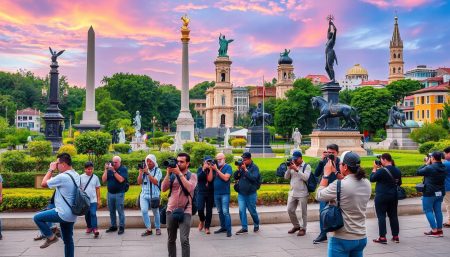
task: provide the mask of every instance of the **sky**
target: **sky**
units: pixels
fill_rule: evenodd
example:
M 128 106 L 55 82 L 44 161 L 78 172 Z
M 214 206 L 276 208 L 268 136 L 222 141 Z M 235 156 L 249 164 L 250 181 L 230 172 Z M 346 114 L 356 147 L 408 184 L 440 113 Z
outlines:
M 290 49 L 296 77 L 303 77 L 309 74 L 325 74 L 325 49 L 327 26 L 326 15 L 333 14 L 337 31 L 336 52 L 339 64 L 335 68 L 337 79 L 343 79 L 347 70 L 357 63 L 368 70 L 370 79 L 388 80 L 389 43 L 393 31 L 395 14 L 399 17 L 400 34 L 404 44 L 405 71 L 422 64 L 435 68 L 450 66 L 450 34 L 449 1 L 443 0 L 284 0 L 277 1 L 249 0 L 182 1 L 178 0 L 157 1 L 153 0 L 0 0 L 0 71 L 14 72 L 22 68 L 39 76 L 46 76 L 49 72 L 50 59 L 49 46 L 56 50 L 67 50 L 58 58 L 60 75 L 66 75 L 70 84 L 84 88 L 86 79 L 86 61 L 87 31 L 92 25 L 96 34 L 96 86 L 101 85 L 102 78 L 120 72 L 147 75 L 163 84 L 172 84 L 181 88 L 181 43 L 180 38 L 181 16 L 187 14 L 190 19 L 191 38 L 189 49 L 190 86 L 206 80 L 210 81 L 215 79 L 214 61 L 218 54 L 218 37 L 221 33 L 234 40 L 229 46 L 228 53 L 232 61 L 231 72 L 231 82 L 236 86 L 259 85 L 264 77 L 267 81 L 276 76 L 278 56 L 285 48 Z

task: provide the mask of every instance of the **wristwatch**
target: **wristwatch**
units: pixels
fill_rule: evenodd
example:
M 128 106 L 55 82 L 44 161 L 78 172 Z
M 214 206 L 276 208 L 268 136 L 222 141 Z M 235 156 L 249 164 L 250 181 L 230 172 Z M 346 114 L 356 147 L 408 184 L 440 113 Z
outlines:
M 323 179 L 329 179 L 329 176 L 324 176 L 326 175 L 322 176 Z
M 52 169 L 48 169 L 47 173 L 48 172 L 54 173 L 53 172 L 53 170 Z

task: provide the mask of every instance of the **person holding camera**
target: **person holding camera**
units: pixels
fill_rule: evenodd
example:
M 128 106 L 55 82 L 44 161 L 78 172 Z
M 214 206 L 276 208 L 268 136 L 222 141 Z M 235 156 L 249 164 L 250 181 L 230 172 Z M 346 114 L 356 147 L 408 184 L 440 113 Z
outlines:
M 125 224 L 124 201 L 124 196 L 129 187 L 128 180 L 128 169 L 121 164 L 121 158 L 118 156 L 114 156 L 111 162 L 106 163 L 104 171 L 102 178 L 103 183 L 107 182 L 107 188 L 108 192 L 107 197 L 107 204 L 109 209 L 110 215 L 110 221 L 111 225 L 106 231 L 106 233 L 114 232 L 118 230 L 118 234 L 120 235 L 124 233 Z M 117 227 L 116 210 L 119 216 L 119 230 Z
M 198 168 L 197 172 L 198 184 L 197 206 L 199 219 L 200 221 L 198 227 L 199 231 L 202 231 L 204 227 L 206 234 L 210 234 L 210 228 L 212 216 L 212 211 L 214 203 L 214 184 L 213 180 L 214 178 L 213 173 L 214 167 L 217 168 L 215 161 L 211 156 L 205 156 L 203 162 L 202 166 Z M 206 217 L 205 214 L 205 206 L 206 208 Z
M 176 257 L 176 248 L 177 230 L 180 229 L 180 238 L 183 257 L 190 257 L 190 249 L 189 236 L 191 223 L 193 200 L 194 191 L 197 185 L 197 175 L 189 171 L 190 156 L 186 153 L 179 153 L 177 156 L 176 163 L 168 163 L 167 173 L 161 185 L 163 193 L 170 189 L 167 206 L 166 215 L 168 238 L 168 249 L 169 257 Z
M 214 186 L 214 199 L 217 209 L 219 216 L 220 226 L 219 230 L 214 231 L 214 234 L 227 233 L 227 237 L 231 237 L 232 235 L 231 218 L 229 210 L 230 196 L 230 187 L 232 171 L 232 167 L 226 163 L 226 156 L 222 153 L 216 154 L 217 166 L 213 166 Z
M 290 189 L 288 195 L 287 209 L 290 220 L 294 227 L 287 233 L 292 234 L 298 231 L 297 236 L 304 236 L 306 232 L 307 220 L 307 206 L 309 194 L 308 189 L 306 184 L 311 174 L 311 167 L 307 163 L 303 162 L 302 155 L 300 151 L 294 151 L 286 172 L 284 178 L 290 180 Z M 299 221 L 296 214 L 296 209 L 300 203 L 302 215 Z
M 248 227 L 246 210 L 248 210 L 253 220 L 255 233 L 259 231 L 259 226 L 260 220 L 256 209 L 257 191 L 259 188 L 261 183 L 261 179 L 259 169 L 257 165 L 252 161 L 250 152 L 244 152 L 242 156 L 242 161 L 237 161 L 238 171 L 234 173 L 234 178 L 236 181 L 235 189 L 238 193 L 239 214 L 242 227 L 239 231 L 236 232 L 236 235 L 239 235 L 248 233 Z
M 402 185 L 401 172 L 395 165 L 394 161 L 389 153 L 383 153 L 379 158 L 379 160 L 375 160 L 370 178 L 370 182 L 376 182 L 375 190 L 376 194 L 374 200 L 379 229 L 379 237 L 372 242 L 376 243 L 387 244 L 386 233 L 386 213 L 389 218 L 390 225 L 393 238 L 392 241 L 399 244 L 399 224 L 397 210 L 398 205 L 397 190 L 397 186 Z
M 445 181 L 445 187 L 446 193 L 444 199 L 444 203 L 446 208 L 447 214 L 447 222 L 443 224 L 444 227 L 449 228 L 450 228 L 450 146 L 444 149 L 444 159 L 443 164 L 445 165 L 447 173 Z
M 75 200 L 75 191 L 81 183 L 80 175 L 72 169 L 72 160 L 70 155 L 66 153 L 62 153 L 57 156 L 57 160 L 51 163 L 47 172 L 43 179 L 41 186 L 44 188 L 55 188 L 55 208 L 40 212 L 35 215 L 33 219 L 43 235 L 47 238 L 43 245 L 39 248 L 46 248 L 58 241 L 57 237 L 48 225 L 48 222 L 60 223 L 62 238 L 64 242 L 64 256 L 69 257 L 74 257 L 74 247 L 73 234 L 74 224 L 78 218 L 72 212 L 71 206 L 68 204 Z M 53 172 L 59 172 L 56 176 L 52 178 Z
M 81 180 L 81 184 L 80 188 L 89 196 L 90 200 L 90 207 L 89 212 L 85 215 L 85 219 L 87 226 L 86 233 L 88 234 L 93 233 L 95 238 L 99 237 L 99 233 L 97 224 L 97 217 L 96 213 L 98 208 L 101 206 L 100 189 L 101 185 L 98 177 L 93 173 L 94 169 L 93 162 L 87 161 L 84 166 L 85 173 L 80 176 Z
M 338 181 L 340 185 L 340 207 L 343 220 L 343 227 L 333 232 L 334 236 L 329 239 L 328 246 L 328 257 L 345 256 L 363 256 L 363 251 L 367 243 L 366 227 L 365 225 L 367 204 L 370 199 L 371 191 L 371 183 L 365 177 L 365 173 L 360 164 L 360 158 L 355 152 L 347 151 L 341 155 L 340 170 L 344 178 L 341 180 L 335 180 L 332 184 L 328 181 L 330 177 L 334 172 L 335 167 L 330 158 L 324 168 L 324 171 L 316 196 L 317 201 L 336 201 L 337 197 L 337 193 Z
M 424 232 L 425 235 L 432 237 L 443 237 L 443 233 L 442 229 L 443 223 L 442 204 L 445 193 L 445 179 L 447 174 L 445 165 L 441 162 L 442 156 L 442 152 L 435 151 L 427 156 L 425 160 L 426 164 L 417 170 L 417 175 L 424 176 L 424 185 L 422 201 L 423 209 L 432 231 Z
M 321 177 L 324 173 L 324 168 L 327 163 L 331 160 L 332 168 L 333 172 L 330 174 L 328 179 L 329 183 L 333 182 L 337 179 L 341 179 L 344 177 L 340 173 L 340 160 L 338 156 L 339 152 L 339 147 L 335 144 L 327 144 L 327 150 L 323 152 L 321 160 L 315 170 L 314 174 L 317 178 Z M 323 231 L 323 225 L 321 220 L 319 223 L 321 232 L 318 236 L 313 242 L 315 244 L 323 243 L 327 241 L 327 233 Z M 327 204 L 327 202 L 319 201 L 319 214 Z
M 162 173 L 158 166 L 157 160 L 155 155 L 150 154 L 145 158 L 144 162 L 138 165 L 139 170 L 139 174 L 137 179 L 137 183 L 141 186 L 141 192 L 139 196 L 139 202 L 143 219 L 146 229 L 140 236 L 148 236 L 153 234 L 152 229 L 151 222 L 150 218 L 148 214 L 148 210 L 151 209 L 153 213 L 154 219 L 154 224 L 156 231 L 156 235 L 161 235 L 160 222 L 160 214 L 159 210 L 160 200 L 160 193 L 159 182 L 162 177 Z

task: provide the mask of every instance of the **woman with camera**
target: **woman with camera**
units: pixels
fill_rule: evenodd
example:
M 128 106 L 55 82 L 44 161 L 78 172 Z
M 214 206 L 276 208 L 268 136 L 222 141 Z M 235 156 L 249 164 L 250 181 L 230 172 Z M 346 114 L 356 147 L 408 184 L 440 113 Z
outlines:
M 443 233 L 442 229 L 443 223 L 442 204 L 445 193 L 445 179 L 447 175 L 445 165 L 441 162 L 442 158 L 442 153 L 437 151 L 432 153 L 425 159 L 426 164 L 417 170 L 417 175 L 424 176 L 423 189 L 423 195 L 422 200 L 423 210 L 432 230 L 428 232 L 424 232 L 425 235 L 432 237 L 443 237 Z
M 139 196 L 139 202 L 143 219 L 146 229 L 140 236 L 148 236 L 153 234 L 151 224 L 150 218 L 148 214 L 148 210 L 151 209 L 153 213 L 154 219 L 154 223 L 156 230 L 156 235 L 161 235 L 160 222 L 160 214 L 159 210 L 160 200 L 160 190 L 159 183 L 162 177 L 162 173 L 158 166 L 158 164 L 155 155 L 149 154 L 146 158 L 144 163 L 138 164 L 139 173 L 137 181 L 141 186 L 141 192 Z
M 377 158 L 380 160 L 375 160 L 370 178 L 370 182 L 376 182 L 375 190 L 376 194 L 374 198 L 376 214 L 378 219 L 379 233 L 379 238 L 372 240 L 375 243 L 387 244 L 386 233 L 386 213 L 389 218 L 390 225 L 393 238 L 392 241 L 399 244 L 399 224 L 397 210 L 398 203 L 397 190 L 397 186 L 402 185 L 400 170 L 395 165 L 394 161 L 389 153 L 384 153 Z
M 212 216 L 212 211 L 214 204 L 214 194 L 213 169 L 217 167 L 215 162 L 211 156 L 205 156 L 203 162 L 202 167 L 199 167 L 197 171 L 198 186 L 197 205 L 198 213 L 200 221 L 198 227 L 199 231 L 202 231 L 204 227 L 206 234 L 210 234 L 210 228 Z M 205 214 L 205 207 L 206 209 L 206 217 Z
M 367 243 L 366 228 L 365 224 L 367 204 L 370 198 L 371 192 L 371 184 L 365 177 L 365 173 L 360 164 L 360 158 L 355 152 L 347 151 L 342 154 L 340 161 L 340 172 L 345 177 L 341 180 L 336 180 L 330 184 L 328 182 L 329 177 L 336 169 L 330 159 L 324 167 L 324 173 L 315 197 L 319 201 L 336 201 L 338 188 L 340 186 L 340 209 L 343 219 L 343 227 L 334 231 L 334 235 L 328 242 L 328 257 L 339 257 L 343 256 L 362 257 L 364 249 Z

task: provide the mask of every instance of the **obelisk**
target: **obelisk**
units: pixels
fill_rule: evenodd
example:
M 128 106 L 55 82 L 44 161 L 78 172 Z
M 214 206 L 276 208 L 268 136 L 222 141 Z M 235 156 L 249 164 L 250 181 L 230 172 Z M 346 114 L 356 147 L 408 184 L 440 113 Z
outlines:
M 178 117 L 176 121 L 177 127 L 177 136 L 175 137 L 177 141 L 174 145 L 182 146 L 182 144 L 188 141 L 194 141 L 194 121 L 189 109 L 189 71 L 188 48 L 188 44 L 190 39 L 189 35 L 190 31 L 188 27 L 190 19 L 186 15 L 180 18 L 183 22 L 183 26 L 181 27 L 182 55 L 182 81 L 181 104 L 181 109 Z
M 97 130 L 101 128 L 100 122 L 98 121 L 97 114 L 95 110 L 95 33 L 92 26 L 88 30 L 87 55 L 87 59 L 86 82 L 86 102 L 85 111 L 83 111 L 83 119 L 81 120 L 79 125 L 75 125 L 75 127 L 81 130 Z

